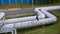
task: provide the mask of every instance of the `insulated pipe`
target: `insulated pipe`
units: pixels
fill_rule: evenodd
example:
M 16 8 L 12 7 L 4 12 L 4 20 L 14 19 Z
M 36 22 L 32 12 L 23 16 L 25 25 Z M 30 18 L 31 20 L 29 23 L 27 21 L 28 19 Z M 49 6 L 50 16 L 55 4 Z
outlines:
M 3 17 L 5 16 L 5 13 L 4 12 L 0 12 L 0 27 L 3 23 L 4 19 Z
M 0 12 L 0 21 L 5 15 L 5 13 L 4 12 Z
M 29 21 L 36 20 L 36 16 L 29 16 L 31 17 L 26 17 L 20 18 L 8 19 L 3 22 L 5 24 L 9 24 L 13 23 L 22 22 Z M 45 15 L 43 14 L 39 11 L 35 12 L 37 13 L 39 19 L 41 19 L 45 18 Z
M 5 29 L 5 28 L 26 28 L 26 27 L 37 26 L 37 25 L 49 24 L 49 23 L 53 23 L 57 21 L 57 18 L 53 15 L 46 11 L 46 9 L 44 7 L 43 8 L 35 8 L 35 10 L 38 10 L 39 11 L 39 9 L 41 9 L 40 13 L 41 12 L 44 14 L 49 18 L 41 19 L 42 20 L 26 21 L 26 22 L 22 22 L 23 23 L 7 24 L 2 27 L 2 29 Z M 53 7 L 53 9 L 57 10 L 55 8 L 58 7 L 60 9 L 60 8 L 57 6 L 56 7 L 53 6 L 50 6 Z M 48 8 L 48 9 L 51 10 L 52 8 L 49 7 L 49 8 L 47 7 L 46 8 Z M 49 9 L 50 8 L 50 9 Z
M 60 6 L 48 6 L 46 7 L 38 7 L 38 9 L 40 9 L 44 8 L 46 10 L 56 10 L 60 9 Z

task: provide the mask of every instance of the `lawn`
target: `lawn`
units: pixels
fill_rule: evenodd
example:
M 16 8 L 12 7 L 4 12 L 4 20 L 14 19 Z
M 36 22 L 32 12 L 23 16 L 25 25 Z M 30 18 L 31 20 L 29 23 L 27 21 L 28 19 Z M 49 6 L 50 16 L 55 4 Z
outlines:
M 16 3 L 12 4 L 0 5 L 0 9 L 4 9 L 13 8 L 28 8 L 32 7 L 31 4 L 25 4 Z
M 50 11 L 50 13 L 54 14 L 57 18 L 57 22 L 53 23 L 55 24 L 51 24 L 45 25 L 44 29 L 42 26 L 37 26 L 29 28 L 17 29 L 17 34 L 60 34 L 60 10 L 53 10 L 55 11 Z
M 5 16 L 6 19 L 18 18 L 26 17 L 31 16 L 35 16 L 36 15 L 35 11 L 34 13 L 22 14 L 17 15 Z

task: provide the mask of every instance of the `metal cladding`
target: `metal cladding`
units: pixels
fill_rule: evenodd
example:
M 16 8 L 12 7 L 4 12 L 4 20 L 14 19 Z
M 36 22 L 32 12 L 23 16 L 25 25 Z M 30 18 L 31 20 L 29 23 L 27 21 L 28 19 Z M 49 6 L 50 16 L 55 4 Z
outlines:
M 5 13 L 4 12 L 0 12 L 0 19 L 5 16 Z
M 4 21 L 4 24 L 9 24 L 13 23 L 22 22 L 31 21 L 36 20 L 36 16 L 29 16 L 31 17 L 26 17 L 20 18 L 8 19 Z M 45 15 L 39 11 L 37 12 L 36 12 L 38 16 L 39 19 L 41 19 L 45 18 Z
M 3 23 L 5 14 L 4 12 L 0 12 L 0 27 Z
M 38 25 L 50 24 L 50 23 L 53 23 L 57 21 L 57 18 L 53 15 L 51 13 L 47 12 L 47 10 L 56 10 L 56 9 L 60 9 L 60 6 L 48 6 L 48 7 L 40 7 L 40 8 L 36 8 L 33 10 L 38 13 L 37 14 L 39 15 L 39 17 L 41 16 L 43 17 L 44 15 L 47 16 L 48 18 L 43 18 L 43 19 L 39 18 L 39 20 L 36 20 L 36 18 L 35 17 L 29 17 L 29 18 L 32 18 L 32 19 L 27 19 L 28 17 L 25 17 L 23 20 L 26 19 L 25 21 L 22 21 L 22 18 L 19 18 L 17 19 L 17 22 L 14 19 L 10 19 L 13 20 L 11 21 L 12 22 L 12 21 L 15 21 L 16 23 L 13 24 L 14 23 L 6 24 L 3 26 L 2 29 L 6 29 L 6 28 L 26 28 L 26 27 L 38 26 Z M 22 22 L 18 22 L 20 19 Z M 26 21 L 29 20 L 29 21 Z M 32 19 L 34 19 L 32 20 Z M 8 20 L 10 22 L 10 21 Z M 6 21 L 7 22 L 7 21 Z

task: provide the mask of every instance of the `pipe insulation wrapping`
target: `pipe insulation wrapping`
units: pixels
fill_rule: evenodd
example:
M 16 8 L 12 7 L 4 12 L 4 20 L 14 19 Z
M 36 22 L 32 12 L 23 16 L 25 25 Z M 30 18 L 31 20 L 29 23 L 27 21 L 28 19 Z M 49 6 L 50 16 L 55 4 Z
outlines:
M 20 22 L 22 23 L 19 22 L 14 24 L 10 23 L 12 24 L 7 24 L 2 27 L 2 29 L 11 28 L 24 28 L 34 26 L 46 24 L 53 23 L 57 21 L 57 18 L 53 15 L 46 11 L 49 10 L 53 10 L 60 9 L 60 6 L 51 6 L 49 7 L 37 8 L 35 8 L 35 11 L 39 12 L 40 9 L 41 11 L 40 12 L 48 17 L 48 18 L 41 19 L 37 20 L 30 21 Z M 51 7 L 52 7 L 52 8 L 51 9 Z M 58 8 L 57 9 L 57 7 L 58 7 Z M 46 8 L 47 8 L 47 9 L 46 10 Z
M 31 17 L 26 17 L 20 18 L 8 19 L 3 22 L 4 24 L 8 24 L 20 22 L 31 21 L 36 20 L 36 16 L 29 16 Z M 41 19 L 45 18 L 45 15 L 39 11 L 37 12 L 36 12 L 38 16 L 39 19 Z
M 3 19 L 5 15 L 5 13 L 4 12 L 0 12 L 0 27 L 3 23 L 4 19 Z
M 42 9 L 42 8 L 46 10 L 56 10 L 60 9 L 60 5 L 58 6 L 52 6 L 42 7 L 38 7 L 38 9 Z

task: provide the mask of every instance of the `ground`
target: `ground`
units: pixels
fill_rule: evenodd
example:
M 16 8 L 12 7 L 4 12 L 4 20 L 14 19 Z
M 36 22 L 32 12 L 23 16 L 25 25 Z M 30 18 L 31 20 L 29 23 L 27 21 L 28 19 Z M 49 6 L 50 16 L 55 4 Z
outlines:
M 45 27 L 43 29 L 42 26 L 35 26 L 35 27 L 30 27 L 30 28 L 17 29 L 17 34 L 60 34 L 60 10 L 57 10 L 57 11 L 50 11 L 50 13 L 51 13 L 57 17 L 57 22 L 55 22 L 54 24 L 48 24 L 48 25 L 45 25 Z M 17 5 L 15 4 L 12 7 L 11 5 L 0 5 L 0 8 L 2 8 L 2 9 L 8 9 L 8 8 L 23 8 L 23 7 L 26 8 L 26 7 L 33 7 L 31 5 L 24 5 L 24 6 L 20 4 Z M 45 5 L 41 5 L 41 6 L 45 6 Z M 53 4 L 54 6 L 55 4 Z M 60 4 L 60 3 L 58 5 Z M 15 6 L 16 5 L 16 6 Z M 40 6 L 40 5 L 39 5 Z M 47 5 L 48 6 L 48 5 Z M 2 6 L 3 6 L 3 7 Z

